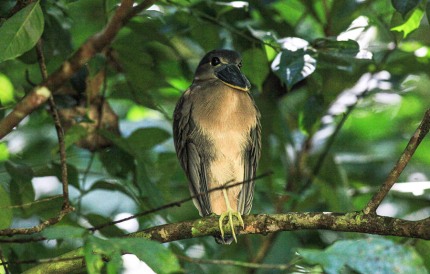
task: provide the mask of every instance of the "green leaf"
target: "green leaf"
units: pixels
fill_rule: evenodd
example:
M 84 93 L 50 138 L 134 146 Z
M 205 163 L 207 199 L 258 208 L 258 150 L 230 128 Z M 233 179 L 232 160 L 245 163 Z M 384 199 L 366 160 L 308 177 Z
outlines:
M 102 273 L 101 270 L 104 264 L 103 255 L 105 254 L 111 257 L 112 253 L 116 251 L 109 244 L 110 242 L 114 243 L 114 238 L 109 241 L 102 240 L 95 237 L 89 237 L 84 246 L 84 254 L 86 265 L 87 270 L 89 274 L 97 274 Z
M 405 17 L 407 13 L 418 6 L 421 2 L 421 0 L 392 0 L 392 4 L 395 9 L 404 17 Z
M 67 225 L 55 225 L 57 226 L 53 226 L 49 227 L 42 231 L 42 235 L 48 239 L 68 239 L 73 238 L 78 239 L 82 239 L 83 235 L 89 232 L 85 229 L 85 228 Z
M 28 166 L 24 164 L 21 164 L 10 161 L 6 161 L 5 167 L 7 171 L 12 178 L 13 179 L 19 181 L 29 181 L 33 178 L 34 174 L 33 170 Z
M 134 160 L 132 156 L 125 151 L 124 151 L 117 146 L 114 146 L 106 150 L 101 151 L 99 158 L 106 170 L 110 175 L 115 176 L 121 178 L 126 178 L 129 172 L 133 171 L 134 164 Z M 117 161 L 112 161 L 111 159 L 115 159 Z
M 80 124 L 76 124 L 74 125 L 68 129 L 65 135 L 65 145 L 66 149 L 83 138 L 88 134 L 87 129 L 80 125 Z M 58 145 L 56 149 L 58 152 L 59 148 Z
M 12 213 L 11 202 L 9 196 L 9 195 L 1 185 L 0 186 L 0 229 L 8 228 L 10 225 L 12 221 Z
M 85 215 L 85 217 L 91 225 L 95 227 L 101 225 L 114 221 L 112 219 L 104 217 L 100 215 L 94 214 L 87 214 L 89 215 Z M 111 237 L 116 237 L 123 236 L 124 232 L 119 228 L 115 225 L 110 225 L 100 230 L 100 231 L 104 236 Z
M 24 164 L 18 164 L 10 161 L 6 161 L 5 167 L 7 171 L 11 177 L 10 190 L 11 199 L 14 205 L 19 205 L 27 203 L 34 201 L 35 195 L 33 187 L 31 180 L 32 180 L 34 174 L 31 168 Z
M 56 176 L 60 182 L 62 181 L 62 177 L 61 166 L 59 163 L 53 163 L 47 165 L 39 169 L 37 169 L 34 175 L 35 177 L 52 176 Z M 80 188 L 79 181 L 79 173 L 77 169 L 74 165 L 67 164 L 67 171 L 68 183 L 79 189 Z
M 314 72 L 316 67 L 316 60 L 303 49 L 298 49 L 294 51 L 283 49 L 275 58 L 272 64 L 272 69 L 274 72 L 287 86 L 290 89 L 293 85 L 302 80 Z
M 322 95 L 318 94 L 314 94 L 309 97 L 305 103 L 303 110 L 300 117 L 300 125 L 301 129 L 305 131 L 307 134 L 311 135 L 314 131 L 316 129 L 315 126 L 320 120 L 321 115 L 323 114 L 324 108 L 324 99 Z
M 326 53 L 335 56 L 342 57 L 346 55 L 353 57 L 360 51 L 360 47 L 358 43 L 353 40 L 339 41 L 328 38 L 320 38 L 316 39 L 312 42 L 312 46 L 320 53 Z
M 262 91 L 262 86 L 264 81 L 268 75 L 270 71 L 269 70 L 269 66 L 265 51 L 259 48 L 253 48 L 246 51 L 242 55 L 243 69 L 242 69 L 244 73 L 252 83 L 256 85 L 259 91 Z
M 430 22 L 430 2 L 427 2 L 426 7 L 426 9 L 427 21 Z
M 5 106 L 10 104 L 14 102 L 14 89 L 13 85 L 7 76 L 1 73 L 0 74 L 0 105 Z
M 420 255 L 423 259 L 424 263 L 428 273 L 430 273 L 430 241 L 429 241 L 418 239 L 415 245 L 415 248 L 416 250 Z
M 114 182 L 109 182 L 101 180 L 96 182 L 91 186 L 90 191 L 93 190 L 99 189 L 113 191 L 118 191 L 123 193 L 127 195 L 127 196 L 131 196 L 130 195 L 126 189 L 121 185 Z
M 126 251 L 132 253 L 149 266 L 157 273 L 168 273 L 181 272 L 181 268 L 178 261 L 177 257 L 168 249 L 163 245 L 157 242 L 141 238 L 127 239 L 121 239 L 121 243 Z
M 299 253 L 308 263 L 321 265 L 327 273 L 341 273 L 341 270 L 346 266 L 359 273 L 426 273 L 422 258 L 417 253 L 414 249 L 408 246 L 404 246 L 382 238 L 369 238 L 371 239 L 351 240 L 337 241 L 331 246 L 323 250 L 299 249 Z
M 160 243 L 140 238 L 111 238 L 108 240 L 104 240 L 94 237 L 90 237 L 85 244 L 84 248 L 84 252 L 87 265 L 87 269 L 89 273 L 100 273 L 100 271 L 103 266 L 103 255 L 107 257 L 109 260 L 106 267 L 113 273 L 118 273 L 118 271 L 122 266 L 122 262 L 121 255 L 124 253 L 131 253 L 137 256 L 141 260 L 143 261 L 157 273 L 171 273 L 180 272 L 181 268 L 175 255 L 168 249 Z
M 407 21 L 400 25 L 392 28 L 390 29 L 393 31 L 403 32 L 403 38 L 405 38 L 413 31 L 417 29 L 420 25 L 420 23 L 424 15 L 424 11 L 422 9 L 418 8 L 414 10 L 414 11 L 408 19 Z
M 9 151 L 7 145 L 4 143 L 0 143 L 0 162 L 2 162 L 8 159 L 9 157 Z
M 2 37 L 2 43 L 0 43 L 0 62 L 17 57 L 29 50 L 33 47 L 42 35 L 44 27 L 44 20 L 42 11 L 39 2 L 32 3 L 18 12 L 6 21 L 0 28 L 0 37 Z
M 171 137 L 170 133 L 160 128 L 152 127 L 146 128 L 141 128 L 135 131 L 127 138 L 127 142 L 134 152 L 141 150 L 147 150 L 152 148 L 156 145 L 161 143 L 165 141 Z

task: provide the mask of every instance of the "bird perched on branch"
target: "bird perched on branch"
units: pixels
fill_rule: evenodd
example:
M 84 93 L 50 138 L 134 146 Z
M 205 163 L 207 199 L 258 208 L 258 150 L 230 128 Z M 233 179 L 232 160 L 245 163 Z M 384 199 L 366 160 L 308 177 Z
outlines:
M 242 216 L 248 214 L 251 210 L 254 191 L 254 178 L 256 174 L 257 165 L 260 155 L 260 114 L 250 94 L 250 83 L 241 71 L 242 62 L 240 56 L 237 52 L 229 50 L 215 50 L 206 54 L 198 65 L 192 85 L 183 94 L 176 106 L 174 113 L 174 139 L 177 155 L 189 181 L 189 188 L 192 195 L 202 194 L 193 200 L 201 216 L 207 216 L 214 213 L 220 216 L 219 223 L 221 234 L 215 238 L 217 243 L 230 244 L 234 238 L 237 243 L 234 221 L 237 220 L 242 228 L 244 227 Z M 231 229 L 231 235 L 225 235 L 223 227 L 225 218 Z M 213 188 L 235 184 L 235 186 L 210 192 Z

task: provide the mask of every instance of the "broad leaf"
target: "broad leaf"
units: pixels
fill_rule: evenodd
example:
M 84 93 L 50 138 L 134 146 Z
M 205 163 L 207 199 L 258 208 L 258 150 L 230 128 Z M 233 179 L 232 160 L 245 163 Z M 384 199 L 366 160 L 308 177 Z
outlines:
M 29 5 L 18 12 L 6 21 L 0 28 L 0 36 L 2 41 L 0 44 L 0 62 L 17 57 L 29 50 L 33 47 L 42 35 L 44 27 L 44 20 L 42 11 L 38 1 Z
M 143 150 L 147 150 L 152 148 L 156 145 L 161 143 L 167 140 L 171 135 L 166 131 L 160 128 L 151 127 L 153 128 L 141 128 L 133 132 L 127 139 L 127 141 L 130 146 L 135 151 Z
M 87 269 L 89 273 L 99 273 L 104 263 L 102 259 L 105 255 L 109 260 L 107 263 L 107 269 L 113 273 L 118 273 L 122 266 L 121 255 L 125 253 L 131 253 L 136 255 L 139 259 L 143 261 L 157 273 L 171 273 L 180 272 L 181 269 L 177 259 L 172 252 L 160 243 L 140 238 L 112 238 L 108 240 L 103 240 L 91 236 L 84 246 L 85 258 L 87 265 Z
M 243 71 L 246 76 L 251 82 L 256 85 L 259 91 L 261 91 L 263 83 L 269 73 L 269 66 L 267 58 L 264 50 L 258 48 L 254 48 L 244 52 L 242 55 L 243 65 Z
M 427 273 L 421 258 L 412 247 L 404 246 L 382 238 L 369 238 L 371 239 L 351 240 L 338 241 L 331 246 L 324 250 L 299 249 L 299 253 L 308 263 L 321 265 L 327 273 L 341 273 L 341 270 L 346 266 L 359 273 Z
M 424 15 L 424 11 L 422 9 L 418 8 L 414 10 L 414 11 L 408 19 L 407 21 L 400 25 L 392 28 L 390 29 L 393 31 L 403 32 L 403 38 L 406 38 L 410 33 L 418 28 Z
M 293 85 L 302 80 L 314 72 L 316 67 L 316 60 L 309 54 L 303 49 L 299 49 L 295 51 L 285 49 L 277 55 L 272 63 L 271 67 L 274 72 L 287 86 L 290 89 Z
M 12 211 L 10 199 L 8 194 L 0 184 L 0 229 L 8 228 L 10 226 L 12 219 Z
M 34 174 L 32 169 L 26 165 L 22 164 L 15 163 L 8 160 L 5 165 L 7 171 L 11 177 L 10 190 L 11 199 L 14 205 L 20 205 L 28 203 L 34 201 L 35 195 L 31 180 L 32 180 Z
M 75 226 L 65 225 L 55 225 L 57 226 L 52 226 L 47 228 L 42 231 L 42 235 L 48 239 L 68 239 L 72 238 L 81 239 L 88 231 L 84 228 Z
M 180 272 L 181 270 L 178 260 L 174 254 L 171 251 L 161 244 L 157 242 L 145 239 L 139 238 L 130 239 L 121 239 L 125 250 L 136 255 L 139 259 L 143 261 L 149 266 L 157 273 L 171 273 Z

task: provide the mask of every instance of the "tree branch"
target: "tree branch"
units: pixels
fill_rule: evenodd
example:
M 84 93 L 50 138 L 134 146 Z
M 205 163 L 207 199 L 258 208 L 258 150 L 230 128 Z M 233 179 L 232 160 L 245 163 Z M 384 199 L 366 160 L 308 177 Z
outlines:
M 46 220 L 35 226 L 27 228 L 12 228 L 4 229 L 0 230 L 0 236 L 7 236 L 22 235 L 38 233 L 47 227 L 57 223 L 61 221 L 66 215 L 72 211 L 73 211 L 73 207 L 67 207 L 69 208 L 64 208 L 59 212 L 57 216 Z
M 103 30 L 89 38 L 80 48 L 40 85 L 36 87 L 26 95 L 4 119 L 0 123 L 0 140 L 9 133 L 28 115 L 47 101 L 51 95 L 69 79 L 85 64 L 97 53 L 102 51 L 105 47 L 111 43 L 123 25 L 139 12 L 153 4 L 156 0 L 146 0 L 133 8 L 133 1 L 129 0 L 122 0 L 121 4 L 109 22 Z
M 369 202 L 364 210 L 364 213 L 369 214 L 376 214 L 377 209 L 404 169 L 410 160 L 414 153 L 417 148 L 421 142 L 428 133 L 430 129 L 430 109 L 426 111 L 426 112 L 420 124 L 411 138 L 407 146 L 400 157 L 398 161 L 394 167 L 389 174 L 386 180 L 380 188 L 375 194 Z
M 279 231 L 291 231 L 315 229 L 319 229 L 346 232 L 355 232 L 371 234 L 417 238 L 430 240 L 430 217 L 419 221 L 408 221 L 395 218 L 372 215 L 359 212 L 341 214 L 335 213 L 297 213 L 293 212 L 284 214 L 263 214 L 244 216 L 245 227 L 236 234 L 240 235 L 253 234 L 260 234 L 265 235 Z M 168 242 L 185 239 L 207 236 L 215 236 L 220 235 L 218 223 L 219 217 L 213 216 L 202 219 L 158 226 L 127 235 L 130 237 L 141 237 L 162 242 Z M 232 232 L 226 227 L 224 229 L 227 234 Z
M 419 221 L 408 221 L 395 218 L 379 216 L 371 214 L 365 214 L 362 212 L 344 213 L 346 214 L 320 212 L 316 213 L 302 213 L 292 212 L 284 214 L 260 214 L 243 216 L 245 225 L 244 229 L 237 232 L 238 235 L 255 234 L 260 234 L 265 235 L 279 231 L 295 231 L 315 229 L 373 234 L 415 238 L 430 240 L 430 217 Z M 169 224 L 153 227 L 145 230 L 127 235 L 129 237 L 144 238 L 157 241 L 163 243 L 199 237 L 220 235 L 219 224 L 218 226 L 219 217 L 215 216 L 211 216 L 195 220 Z M 39 265 L 26 271 L 25 273 L 69 273 L 84 267 L 84 259 L 78 260 Z M 62 255 L 57 259 L 82 256 L 82 248 L 80 248 Z M 227 225 L 224 229 L 226 233 L 231 232 Z
M 64 132 L 59 115 L 53 96 L 51 95 L 49 98 L 49 103 L 50 107 L 51 115 L 54 121 L 56 131 L 59 145 L 61 169 L 62 188 L 63 194 L 63 204 L 62 208 L 65 209 L 70 207 L 69 197 L 68 182 L 68 173 L 66 157 L 66 152 L 65 143 Z M 36 45 L 36 49 L 37 57 L 42 77 L 42 78 L 46 82 L 48 75 L 45 59 L 43 52 L 43 42 L 40 38 Z

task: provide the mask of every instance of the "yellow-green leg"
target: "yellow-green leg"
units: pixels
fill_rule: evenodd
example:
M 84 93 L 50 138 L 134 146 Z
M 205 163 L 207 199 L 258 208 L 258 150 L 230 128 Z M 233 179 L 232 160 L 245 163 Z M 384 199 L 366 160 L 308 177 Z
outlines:
M 231 225 L 230 226 L 232 232 L 232 236 L 237 244 L 237 240 L 234 227 L 233 216 L 235 216 L 239 220 L 239 224 L 244 228 L 244 223 L 240 213 L 238 211 L 234 211 L 231 207 L 229 201 L 226 190 L 222 189 L 223 193 L 226 203 L 227 210 L 220 215 L 219 221 L 219 225 L 221 233 L 222 238 L 224 238 L 223 221 L 225 217 L 228 217 L 228 221 L 227 225 Z

